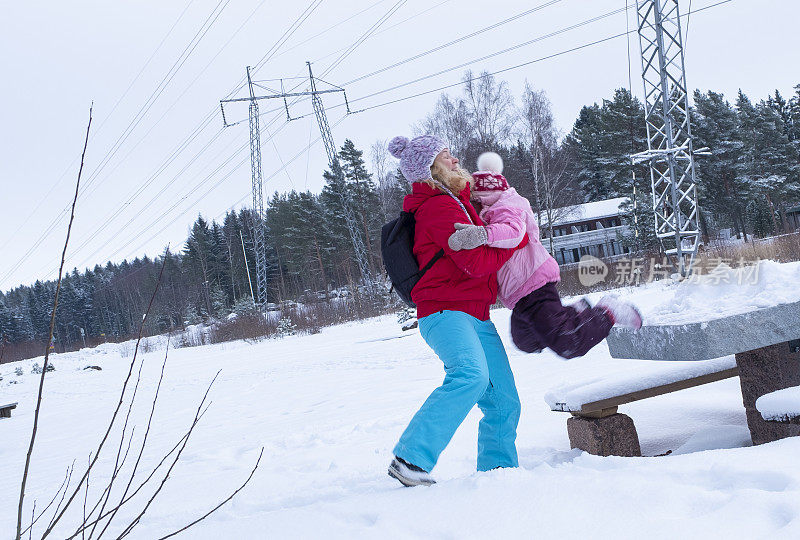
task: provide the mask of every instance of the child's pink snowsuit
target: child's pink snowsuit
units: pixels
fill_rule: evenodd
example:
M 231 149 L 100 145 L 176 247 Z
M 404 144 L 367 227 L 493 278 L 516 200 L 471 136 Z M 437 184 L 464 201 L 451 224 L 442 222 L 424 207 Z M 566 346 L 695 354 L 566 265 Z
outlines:
M 497 296 L 508 309 L 513 309 L 519 300 L 548 283 L 560 282 L 560 273 L 558 264 L 541 243 L 539 228 L 528 200 L 518 194 L 513 187 L 502 191 L 474 191 L 472 195 L 483 205 L 480 216 L 486 225 L 488 240 L 487 245 L 499 248 L 512 248 L 518 245 L 527 231 L 529 242 L 524 248 L 517 250 L 498 272 L 499 291 Z

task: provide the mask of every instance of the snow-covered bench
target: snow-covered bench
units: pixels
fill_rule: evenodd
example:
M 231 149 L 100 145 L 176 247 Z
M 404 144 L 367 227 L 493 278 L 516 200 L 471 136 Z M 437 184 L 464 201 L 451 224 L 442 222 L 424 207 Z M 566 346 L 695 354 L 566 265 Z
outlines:
M 552 411 L 570 412 L 573 416 L 566 422 L 571 448 L 578 448 L 596 455 L 640 456 L 641 452 L 637 433 L 631 417 L 618 413 L 618 406 L 629 403 L 737 376 L 738 370 L 734 356 L 728 356 L 701 362 L 662 362 L 642 364 L 621 374 L 559 387 L 547 393 L 545 399 Z
M 743 402 L 753 443 L 760 444 L 786 437 L 800 435 L 800 423 L 765 421 L 756 405 L 756 400 L 765 394 L 800 385 L 800 302 L 795 301 L 703 321 L 681 324 L 660 324 L 645 326 L 638 331 L 614 328 L 607 339 L 611 356 L 616 358 L 670 361 L 656 363 L 667 366 L 674 361 L 706 361 L 734 355 L 741 386 Z M 620 404 L 732 376 L 732 367 L 678 378 L 671 382 L 650 384 L 635 374 L 618 378 L 610 377 L 601 383 L 605 389 L 627 388 L 599 399 L 583 399 L 581 403 L 569 402 L 569 396 L 565 395 L 552 401 L 570 403 L 568 407 L 553 410 L 567 410 L 578 416 L 568 422 L 572 445 L 593 453 L 604 452 L 615 455 L 634 455 L 632 440 L 638 440 L 631 418 L 616 412 L 615 407 Z M 585 382 L 573 388 L 588 388 Z M 578 433 L 578 425 L 586 433 Z
M 793 386 L 800 386 L 800 302 L 795 301 L 694 323 L 646 326 L 638 332 L 614 329 L 607 340 L 612 357 L 657 360 L 701 360 L 734 354 L 738 368 L 743 401 L 753 444 L 760 444 L 800 434 L 800 425 L 765 421 L 757 409 L 756 400 L 765 394 Z
M 11 410 L 17 407 L 17 402 L 12 403 L 4 405 L 0 405 L 0 418 L 11 418 Z

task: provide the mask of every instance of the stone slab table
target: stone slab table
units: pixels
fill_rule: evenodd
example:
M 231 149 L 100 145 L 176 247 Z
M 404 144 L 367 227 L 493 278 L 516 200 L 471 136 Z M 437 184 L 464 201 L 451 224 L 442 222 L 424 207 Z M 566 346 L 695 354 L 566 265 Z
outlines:
M 743 402 L 753 443 L 760 444 L 791 436 L 800 435 L 800 425 L 784 424 L 764 421 L 754 403 L 761 396 L 777 390 L 800 385 L 800 301 L 694 323 L 643 326 L 638 332 L 614 327 L 607 340 L 611 356 L 617 358 L 667 361 L 682 360 L 705 360 L 734 354 L 739 371 Z

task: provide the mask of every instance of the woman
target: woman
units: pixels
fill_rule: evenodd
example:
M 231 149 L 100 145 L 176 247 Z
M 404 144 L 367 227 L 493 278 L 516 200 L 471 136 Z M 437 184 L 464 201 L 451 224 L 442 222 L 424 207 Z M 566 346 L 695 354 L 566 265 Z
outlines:
M 483 471 L 499 467 L 516 467 L 518 462 L 515 444 L 520 404 L 512 372 L 502 342 L 489 318 L 489 308 L 496 300 L 498 286 L 496 272 L 516 250 L 527 244 L 528 236 L 514 249 L 503 249 L 484 246 L 469 250 L 455 251 L 448 246 L 448 238 L 456 231 L 455 224 L 484 225 L 470 203 L 469 174 L 459 167 L 459 160 L 451 155 L 444 142 L 430 134 L 410 139 L 396 136 L 389 144 L 389 152 L 400 160 L 400 169 L 405 178 L 412 183 L 412 193 L 404 199 L 404 210 L 416 214 L 414 253 L 421 267 L 442 249 L 445 255 L 431 267 L 413 289 L 412 298 L 416 304 L 421 336 L 444 363 L 445 379 L 441 386 L 434 390 L 412 419 L 394 449 L 395 457 L 389 466 L 389 474 L 406 486 L 435 484 L 430 472 L 458 427 L 476 403 L 485 415 L 479 424 L 477 469 Z M 484 227 L 474 227 L 475 231 L 485 231 Z

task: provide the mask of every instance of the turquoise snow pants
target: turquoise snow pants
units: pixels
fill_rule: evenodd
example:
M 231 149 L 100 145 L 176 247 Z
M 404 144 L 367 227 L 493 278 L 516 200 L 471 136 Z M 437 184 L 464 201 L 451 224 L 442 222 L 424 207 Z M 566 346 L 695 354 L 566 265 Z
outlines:
M 517 467 L 518 463 L 515 441 L 520 412 L 520 403 L 513 376 L 503 344 L 492 322 L 480 320 L 463 312 L 445 310 L 420 319 L 419 326 L 422 337 L 443 362 L 446 375 L 443 384 L 433 391 L 412 419 L 394 449 L 395 455 L 430 472 L 446 446 L 473 406 L 477 404 L 484 416 L 479 424 L 477 469 L 482 472 L 498 467 Z

